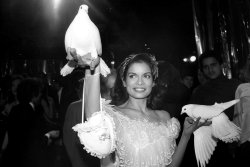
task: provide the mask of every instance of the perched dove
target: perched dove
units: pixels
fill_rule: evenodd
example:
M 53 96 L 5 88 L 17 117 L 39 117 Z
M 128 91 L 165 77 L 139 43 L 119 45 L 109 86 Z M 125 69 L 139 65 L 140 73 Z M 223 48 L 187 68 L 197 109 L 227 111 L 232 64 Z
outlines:
M 65 76 L 69 74 L 73 71 L 77 64 L 73 59 L 73 58 L 70 53 L 70 48 L 72 48 L 76 49 L 76 52 L 78 56 L 89 56 L 93 59 L 97 58 L 98 54 L 100 57 L 102 54 L 102 47 L 100 35 L 99 31 L 97 27 L 90 19 L 88 13 L 88 6 L 84 4 L 80 6 L 77 14 L 69 26 L 66 32 L 65 37 L 65 49 L 67 53 L 67 55 L 66 59 L 69 60 L 67 64 L 61 69 L 61 75 Z M 110 73 L 110 70 L 103 60 L 101 58 L 100 63 L 101 73 L 105 76 Z
M 198 129 L 194 132 L 194 144 L 196 157 L 198 166 L 205 167 L 214 151 L 217 144 L 217 139 L 219 139 L 226 143 L 235 141 L 239 140 L 240 134 L 240 128 L 236 126 L 233 122 L 231 122 L 223 111 L 226 109 L 239 102 L 239 98 L 231 101 L 223 103 L 216 103 L 213 105 L 205 105 L 189 104 L 182 107 L 181 114 L 185 113 L 194 119 L 201 118 L 200 121 L 210 120 L 213 123 L 209 126 L 203 126 Z

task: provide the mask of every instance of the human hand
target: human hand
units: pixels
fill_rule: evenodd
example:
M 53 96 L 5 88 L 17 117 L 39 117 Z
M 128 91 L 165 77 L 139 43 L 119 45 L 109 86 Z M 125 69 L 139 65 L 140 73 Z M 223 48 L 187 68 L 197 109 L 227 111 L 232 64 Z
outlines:
M 190 137 L 193 132 L 202 126 L 207 126 L 211 125 L 212 122 L 207 120 L 203 121 L 205 122 L 200 122 L 201 117 L 200 119 L 200 117 L 195 120 L 190 117 L 186 117 L 184 123 L 183 135 L 187 136 L 185 137 Z
M 47 136 L 49 138 L 58 138 L 60 134 L 60 131 L 58 130 L 52 130 L 48 132 L 44 135 Z
M 60 131 L 58 130 L 52 130 L 48 132 L 44 135 L 47 139 L 47 145 L 50 145 L 53 141 L 54 140 L 58 138 L 59 138 L 60 134 Z
M 69 48 L 70 55 L 72 56 L 75 62 L 77 62 L 78 66 L 83 67 L 89 66 L 91 70 L 94 70 L 97 65 L 99 64 L 100 60 L 100 58 L 99 57 L 95 58 L 94 59 L 91 55 L 91 53 L 89 53 L 83 56 L 81 56 L 76 53 L 76 49 L 74 48 Z

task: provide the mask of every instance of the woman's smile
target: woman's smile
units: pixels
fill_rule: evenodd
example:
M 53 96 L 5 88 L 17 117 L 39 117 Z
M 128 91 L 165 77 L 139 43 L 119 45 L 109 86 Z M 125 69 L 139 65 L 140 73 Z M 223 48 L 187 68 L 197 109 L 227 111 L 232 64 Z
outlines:
M 142 99 L 147 98 L 151 91 L 154 84 L 151 70 L 148 64 L 147 64 L 143 62 L 139 62 L 141 63 L 136 63 L 132 64 L 128 70 L 128 74 L 127 75 L 126 80 L 124 83 L 124 85 L 127 89 L 128 94 L 133 97 L 137 99 L 139 98 Z
M 137 87 L 133 89 L 137 92 L 143 92 L 147 89 L 143 88 L 139 88 L 141 87 L 137 88 Z

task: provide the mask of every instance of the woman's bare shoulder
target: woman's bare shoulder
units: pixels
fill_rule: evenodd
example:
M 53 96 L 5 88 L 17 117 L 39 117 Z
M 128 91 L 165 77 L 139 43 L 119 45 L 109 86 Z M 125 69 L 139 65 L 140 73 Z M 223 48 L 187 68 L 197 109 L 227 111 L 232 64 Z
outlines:
M 159 118 L 165 122 L 169 120 L 170 118 L 171 120 L 171 117 L 169 113 L 167 111 L 163 110 L 155 110 L 156 114 L 160 117 Z
M 120 111 L 120 113 L 123 109 L 124 111 L 124 108 L 120 106 L 114 106 L 114 108 L 116 111 Z

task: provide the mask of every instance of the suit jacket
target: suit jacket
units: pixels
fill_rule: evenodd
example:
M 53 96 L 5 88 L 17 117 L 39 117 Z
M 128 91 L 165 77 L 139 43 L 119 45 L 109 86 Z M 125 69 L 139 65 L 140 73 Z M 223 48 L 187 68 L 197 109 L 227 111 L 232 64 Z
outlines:
M 46 147 L 47 138 L 44 135 L 47 131 L 43 117 L 41 113 L 32 108 L 31 104 L 18 104 L 12 109 L 8 118 L 8 133 L 9 141 L 4 157 L 5 165 L 8 166 L 16 165 L 26 167 L 38 167 L 47 166 Z
M 64 124 L 64 121 L 66 114 L 68 108 L 71 103 L 76 101 L 80 99 L 79 98 L 76 91 L 72 90 L 71 89 L 71 88 L 66 87 L 62 89 L 59 105 L 59 123 L 62 128 Z
M 63 142 L 66 149 L 66 151 L 70 159 L 72 166 L 73 167 L 99 167 L 100 165 L 100 160 L 97 158 L 92 156 L 83 149 L 83 144 L 82 146 L 80 142 L 76 132 L 73 131 L 72 127 L 79 123 L 81 123 L 82 115 L 82 102 L 81 100 L 74 102 L 70 104 L 66 112 L 66 114 L 63 127 Z
M 199 86 L 193 93 L 189 102 L 195 104 L 212 105 L 216 102 L 218 103 L 227 102 L 233 100 L 235 97 L 235 92 L 238 86 L 241 82 L 235 79 L 229 79 L 223 76 L 220 77 L 216 79 L 207 81 L 204 85 Z M 228 167 L 235 166 L 234 161 L 233 155 L 232 154 L 232 150 L 230 150 L 229 143 L 225 143 L 219 140 L 217 144 L 216 148 L 207 165 L 207 167 L 227 166 Z M 196 165 L 195 158 L 189 156 L 195 155 L 193 148 L 194 148 L 193 143 L 194 142 L 189 142 L 190 147 L 191 146 L 192 150 L 191 150 L 187 148 L 186 155 L 186 159 L 190 162 L 193 158 L 194 165 L 190 164 L 192 166 Z M 227 108 L 224 112 L 228 117 L 231 120 L 233 120 L 234 107 Z M 187 164 L 187 163 L 191 164 L 189 162 L 185 162 L 185 157 L 184 160 L 183 164 Z M 193 138 L 189 139 L 193 141 Z

